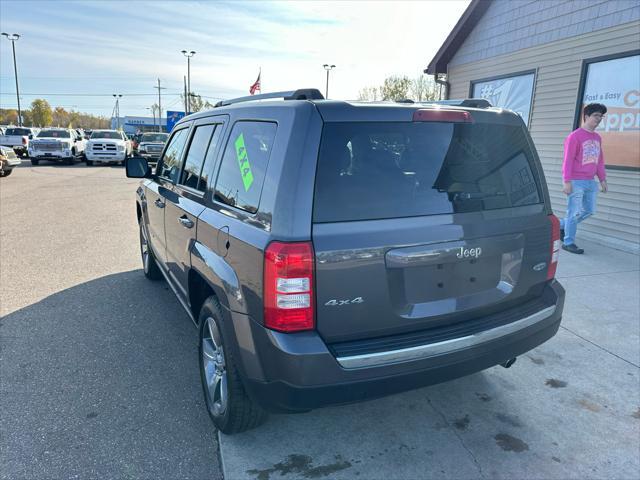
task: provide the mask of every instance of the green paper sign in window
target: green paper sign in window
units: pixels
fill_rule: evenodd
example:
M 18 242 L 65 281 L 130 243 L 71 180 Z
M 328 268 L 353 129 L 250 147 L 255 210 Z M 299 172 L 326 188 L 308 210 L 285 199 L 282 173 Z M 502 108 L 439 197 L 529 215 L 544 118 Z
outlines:
M 253 183 L 254 179 L 248 157 L 247 152 L 245 145 L 243 134 L 240 134 L 235 141 L 236 155 L 242 178 L 245 191 L 249 191 L 250 188 Z

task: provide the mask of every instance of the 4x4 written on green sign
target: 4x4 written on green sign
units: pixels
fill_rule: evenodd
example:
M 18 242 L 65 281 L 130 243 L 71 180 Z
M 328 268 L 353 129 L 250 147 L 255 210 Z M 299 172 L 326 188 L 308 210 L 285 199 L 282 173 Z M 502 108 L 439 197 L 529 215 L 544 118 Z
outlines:
M 254 180 L 245 145 L 243 134 L 240 134 L 235 141 L 235 144 L 237 159 L 241 174 L 245 190 L 248 191 L 253 183 Z

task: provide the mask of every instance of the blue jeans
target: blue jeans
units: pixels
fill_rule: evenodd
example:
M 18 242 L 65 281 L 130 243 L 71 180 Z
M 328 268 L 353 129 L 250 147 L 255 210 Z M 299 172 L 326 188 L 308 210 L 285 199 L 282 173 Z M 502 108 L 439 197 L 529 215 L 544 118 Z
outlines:
M 596 202 L 598 187 L 598 182 L 594 180 L 571 180 L 572 191 L 568 198 L 566 217 L 560 220 L 560 225 L 565 234 L 564 241 L 565 245 L 575 244 L 575 238 L 578 224 L 595 213 Z

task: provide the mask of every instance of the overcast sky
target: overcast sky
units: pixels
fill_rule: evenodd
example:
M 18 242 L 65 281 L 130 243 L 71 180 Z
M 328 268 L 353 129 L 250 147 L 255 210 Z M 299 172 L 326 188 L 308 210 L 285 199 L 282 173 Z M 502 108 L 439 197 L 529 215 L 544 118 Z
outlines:
M 262 92 L 314 87 L 325 91 L 326 72 L 321 65 L 328 63 L 337 65 L 330 75 L 329 96 L 338 99 L 355 99 L 363 87 L 380 85 L 388 75 L 420 76 L 471 0 L 366 2 L 312 2 L 220 1 L 216 2 L 156 1 L 25 1 L 1 0 L 0 5 L 0 31 L 21 34 L 16 46 L 22 106 L 28 107 L 34 98 L 45 98 L 53 105 L 110 117 L 113 107 L 112 93 L 121 93 L 121 115 L 148 115 L 146 108 L 157 100 L 156 79 L 160 77 L 163 88 L 163 109 L 179 110 L 187 59 L 179 52 L 184 49 L 197 51 L 191 63 L 191 89 L 211 101 L 245 95 L 262 67 Z M 16 108 L 15 86 L 10 42 L 3 36 L 0 40 L 0 108 Z

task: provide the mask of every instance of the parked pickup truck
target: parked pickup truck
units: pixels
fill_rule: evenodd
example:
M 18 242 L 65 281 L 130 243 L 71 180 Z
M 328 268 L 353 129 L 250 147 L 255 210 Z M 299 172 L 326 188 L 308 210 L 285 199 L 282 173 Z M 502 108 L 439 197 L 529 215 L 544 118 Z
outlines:
M 12 148 L 18 155 L 23 155 L 27 154 L 29 142 L 35 135 L 37 133 L 35 129 L 24 127 L 10 127 L 6 129 L 5 134 L 0 136 L 0 146 L 4 146 Z
M 72 129 L 65 129 L 57 128 L 55 129 L 47 129 L 40 131 L 35 139 L 30 142 L 28 151 L 31 162 L 34 166 L 39 164 L 40 160 L 63 161 L 67 164 L 73 164 L 76 159 L 81 159 L 85 150 L 85 141 Z
M 131 156 L 132 152 L 131 142 L 125 136 L 122 132 L 115 130 L 94 130 L 89 140 L 86 145 L 85 154 L 86 164 L 90 166 L 97 162 L 101 162 L 105 163 L 112 162 L 117 162 L 124 166 L 125 159 Z
M 162 152 L 169 135 L 166 133 L 144 133 L 140 138 L 137 150 L 137 155 L 143 157 L 150 163 L 156 163 Z

